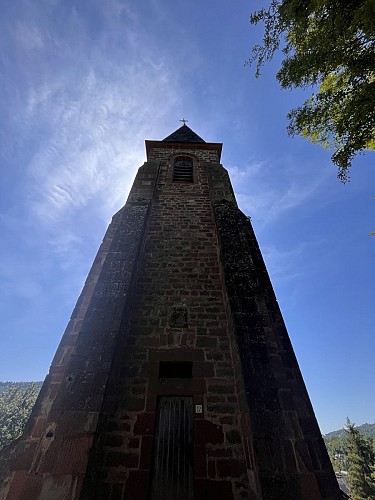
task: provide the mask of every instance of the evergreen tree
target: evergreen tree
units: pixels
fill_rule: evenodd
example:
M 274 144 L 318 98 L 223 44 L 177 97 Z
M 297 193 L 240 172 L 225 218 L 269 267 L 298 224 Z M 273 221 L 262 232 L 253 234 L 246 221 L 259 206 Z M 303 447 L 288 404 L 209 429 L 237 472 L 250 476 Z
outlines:
M 355 500 L 368 500 L 375 499 L 375 456 L 371 441 L 367 439 L 355 428 L 355 424 L 350 422 L 347 418 L 346 428 L 347 436 L 348 464 L 348 474 L 350 489 L 350 496 Z

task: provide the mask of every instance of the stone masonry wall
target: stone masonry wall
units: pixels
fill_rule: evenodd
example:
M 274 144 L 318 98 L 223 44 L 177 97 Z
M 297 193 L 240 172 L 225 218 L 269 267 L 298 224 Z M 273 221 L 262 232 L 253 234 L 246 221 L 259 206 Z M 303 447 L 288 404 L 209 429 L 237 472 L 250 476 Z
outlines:
M 198 161 L 199 151 L 193 150 L 194 156 L 194 184 L 172 183 L 173 155 L 162 161 L 156 192 L 149 219 L 133 302 L 125 315 L 122 328 L 127 334 L 120 337 L 123 341 L 118 347 L 117 356 L 106 394 L 99 432 L 90 461 L 90 473 L 83 498 L 148 499 L 152 467 L 153 435 L 157 397 L 161 395 L 188 395 L 194 397 L 194 404 L 203 404 L 203 414 L 194 414 L 195 498 L 207 500 L 221 498 L 258 498 L 256 480 L 251 473 L 253 459 L 247 443 L 240 431 L 244 424 L 237 394 L 237 383 L 233 360 L 236 355 L 234 338 L 228 321 L 226 299 L 217 246 L 217 237 L 207 183 L 207 169 L 213 165 Z M 193 379 L 158 379 L 159 361 L 191 361 L 193 365 Z M 187 311 L 187 326 L 172 325 L 171 319 L 176 307 Z
M 158 148 L 154 148 L 151 150 L 149 158 L 157 160 L 163 160 L 169 162 L 171 158 L 181 155 L 182 156 L 191 155 L 199 160 L 208 164 L 218 164 L 218 158 L 216 150 L 204 149 L 198 149 L 193 147 L 193 144 L 191 148 L 187 147 L 181 147 L 177 145 L 173 144 L 164 144 L 163 147 Z

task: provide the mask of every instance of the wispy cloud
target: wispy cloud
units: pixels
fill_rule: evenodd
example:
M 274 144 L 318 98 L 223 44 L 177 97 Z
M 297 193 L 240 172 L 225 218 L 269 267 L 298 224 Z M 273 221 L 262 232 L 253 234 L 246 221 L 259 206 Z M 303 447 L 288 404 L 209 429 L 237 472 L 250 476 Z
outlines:
M 136 29 L 140 21 L 129 6 L 116 0 L 110 0 L 104 5 L 97 3 L 98 22 L 102 23 L 102 30 L 96 29 L 96 39 L 92 40 L 89 24 L 96 21 L 74 8 L 65 17 L 66 24 L 62 27 L 56 24 L 56 9 L 62 8 L 58 1 L 43 11 L 42 22 L 38 21 L 38 6 L 34 7 L 27 18 L 23 15 L 10 26 L 14 44 L 11 50 L 20 60 L 20 71 L 24 73 L 24 86 L 9 103 L 13 116 L 22 115 L 21 135 L 17 137 L 17 148 L 28 150 L 24 174 L 28 180 L 26 194 L 30 217 L 46 228 L 51 235 L 50 242 L 55 246 L 60 243 L 61 251 L 78 242 L 74 232 L 75 214 L 91 202 L 95 215 L 108 221 L 110 215 L 124 203 L 136 170 L 144 162 L 144 139 L 159 135 L 153 124 L 163 128 L 166 117 L 177 101 L 180 94 L 172 60 L 166 55 L 159 57 L 157 50 L 157 40 L 152 40 L 148 34 Z M 123 44 L 118 44 L 119 28 L 125 33 Z M 36 49 L 39 53 L 33 56 L 33 66 L 26 63 Z M 9 158 L 16 146 L 7 144 Z
M 281 159 L 269 159 L 262 161 L 250 162 L 246 167 L 242 168 L 235 166 L 228 169 L 231 177 L 240 207 L 255 219 L 263 223 L 267 223 L 275 221 L 287 211 L 294 210 L 306 204 L 319 193 L 330 172 L 322 169 L 317 171 L 315 176 L 306 177 L 306 168 L 302 170 L 286 157 Z
M 24 21 L 16 21 L 14 25 L 12 30 L 13 36 L 19 48 L 28 52 L 29 52 L 35 49 L 40 49 L 44 48 L 44 41 L 43 36 L 38 26 L 34 25 Z
M 302 272 L 306 272 L 306 269 L 300 265 L 302 262 L 307 243 L 302 243 L 297 246 L 290 249 L 282 250 L 269 246 L 262 249 L 262 253 L 267 266 L 268 271 L 272 277 L 273 281 L 279 284 L 286 283 L 300 277 Z
M 43 290 L 40 282 L 37 278 L 35 273 L 26 260 L 22 265 L 18 260 L 13 260 L 9 257 L 5 260 L 3 259 L 0 264 L 0 275 L 1 279 L 0 286 L 0 292 L 3 297 L 16 297 L 16 299 L 32 299 L 34 300 L 42 295 Z
M 86 76 L 81 86 L 80 95 L 73 100 L 65 92 L 62 98 L 55 94 L 49 97 L 48 113 L 52 116 L 52 121 L 57 118 L 63 126 L 56 125 L 47 143 L 42 144 L 29 165 L 30 170 L 35 181 L 43 179 L 42 185 L 36 182 L 32 205 L 38 216 L 54 220 L 69 210 L 83 206 L 91 198 L 97 195 L 101 198 L 103 214 L 107 216 L 125 195 L 136 168 L 144 158 L 143 147 L 144 137 L 150 134 L 149 123 L 159 115 L 161 122 L 163 111 L 158 104 L 168 89 L 172 93 L 166 77 L 167 68 L 156 70 L 149 67 L 147 71 L 133 67 L 116 81 L 103 81 L 93 72 Z M 169 106 L 174 104 L 172 95 Z M 138 109 L 142 101 L 144 108 Z

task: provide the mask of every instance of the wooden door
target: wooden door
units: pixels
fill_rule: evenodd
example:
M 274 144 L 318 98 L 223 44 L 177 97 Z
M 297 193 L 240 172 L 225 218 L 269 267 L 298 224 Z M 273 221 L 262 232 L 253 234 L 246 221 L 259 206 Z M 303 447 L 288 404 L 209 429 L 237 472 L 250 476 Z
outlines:
M 154 444 L 153 468 L 151 492 L 151 500 L 193 500 L 194 496 L 193 443 L 193 401 L 191 397 L 163 397 L 158 398 Z

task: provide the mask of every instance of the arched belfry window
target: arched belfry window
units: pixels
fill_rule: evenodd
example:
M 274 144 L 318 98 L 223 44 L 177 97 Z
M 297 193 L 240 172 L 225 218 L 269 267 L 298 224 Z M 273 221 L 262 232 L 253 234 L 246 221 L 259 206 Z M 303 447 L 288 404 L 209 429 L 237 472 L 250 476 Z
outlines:
M 173 175 L 173 181 L 178 182 L 184 182 L 193 183 L 193 160 L 189 157 L 184 156 L 180 156 L 175 158 L 174 162 Z

